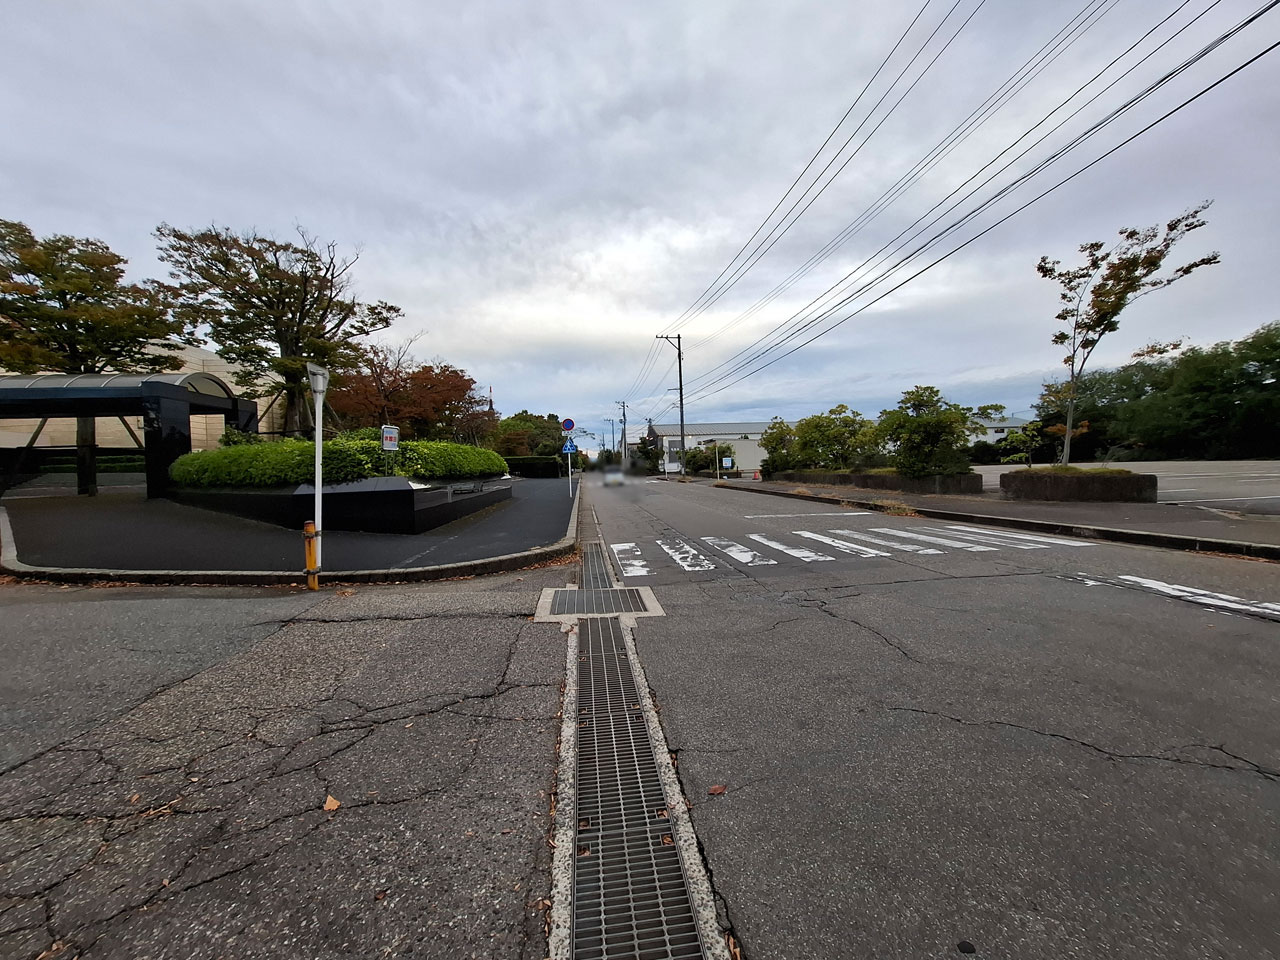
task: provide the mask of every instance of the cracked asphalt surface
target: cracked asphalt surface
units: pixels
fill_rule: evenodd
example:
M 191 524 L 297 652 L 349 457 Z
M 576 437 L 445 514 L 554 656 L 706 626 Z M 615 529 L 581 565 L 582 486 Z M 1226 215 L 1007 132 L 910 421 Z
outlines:
M 529 622 L 542 586 L 562 586 L 574 568 L 562 566 L 471 581 L 407 587 L 366 587 L 311 595 L 284 590 L 124 588 L 103 589 L 11 584 L 0 587 L 0 655 L 18 667 L 4 682 L 4 772 L 0 777 L 0 957 L 185 958 L 330 957 L 544 957 L 549 833 L 565 641 L 555 626 Z
M 1280 958 L 1280 623 L 1234 615 L 1139 591 L 1081 582 L 1077 574 L 1136 575 L 1266 601 L 1280 600 L 1280 565 L 1123 546 L 843 558 L 825 563 L 733 564 L 701 544 L 705 535 L 745 541 L 746 533 L 890 526 L 904 531 L 928 522 L 905 517 L 818 517 L 830 507 L 722 491 L 698 484 L 636 484 L 617 490 L 587 489 L 607 543 L 640 543 L 655 560 L 651 577 L 627 577 L 625 585 L 652 585 L 668 616 L 638 622 L 636 642 L 682 782 L 725 924 L 748 958 L 955 957 L 962 942 L 984 958 L 1145 957 Z M 699 546 L 718 563 L 715 570 L 682 571 L 649 546 L 674 537 Z

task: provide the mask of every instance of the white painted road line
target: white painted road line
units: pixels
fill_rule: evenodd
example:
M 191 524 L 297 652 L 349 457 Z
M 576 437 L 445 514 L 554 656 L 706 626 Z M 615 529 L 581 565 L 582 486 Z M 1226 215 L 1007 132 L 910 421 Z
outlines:
M 1001 530 L 999 532 L 960 525 L 948 525 L 950 530 L 979 534 L 990 537 L 1007 538 L 1015 540 L 1025 540 L 1055 545 L 1079 547 L 1091 547 L 1095 544 L 1085 542 L 1041 535 L 1034 535 Z
M 713 547 L 725 553 L 733 559 L 748 566 L 775 565 L 777 561 L 767 557 L 743 545 L 730 540 L 718 537 L 702 537 L 701 539 Z
M 995 552 L 998 548 L 951 539 L 926 535 L 908 531 L 889 528 L 872 528 L 873 532 L 914 539 L 973 552 Z
M 659 540 L 655 542 L 662 549 L 680 566 L 687 571 L 703 571 L 716 569 L 716 564 L 708 558 L 697 551 L 696 547 L 683 540 Z
M 807 531 L 793 531 L 794 535 L 818 541 L 833 547 L 843 552 L 863 557 L 888 557 L 890 554 L 867 547 L 830 537 Z
M 1197 492 L 1197 488 L 1181 488 L 1177 489 L 1160 491 L 1163 493 L 1174 493 L 1193 492 Z
M 839 512 L 824 512 L 797 514 L 746 515 L 745 514 L 744 519 L 778 518 L 799 518 L 833 516 L 852 516 L 871 515 L 871 511 L 841 511 Z
M 1280 614 L 1280 603 L 1257 602 L 1225 594 L 1133 576 L 1121 575 L 1117 579 L 1169 596 L 1208 606 L 1245 612 L 1271 615 Z
M 1280 499 L 1280 495 L 1267 495 L 1269 496 L 1251 497 L 1221 498 L 1211 498 L 1191 500 L 1183 500 L 1177 501 L 1183 503 L 1214 502 L 1226 502 L 1249 501 L 1259 500 Z
M 619 543 L 610 545 L 619 563 L 623 577 L 649 576 L 651 572 L 642 557 L 639 547 L 634 543 Z
M 939 534 L 950 537 L 959 537 L 963 539 L 998 547 L 1029 550 L 1040 549 L 1049 549 L 1049 544 L 1007 539 L 993 533 L 979 532 L 962 532 L 956 527 L 940 527 L 922 526 L 918 529 L 926 532 Z
M 761 534 L 749 534 L 748 538 L 788 555 L 802 560 L 806 562 L 829 561 L 836 559 L 831 556 L 816 552 L 804 547 L 793 547 L 771 539 Z
M 833 529 L 828 532 L 908 552 L 922 554 L 941 555 L 944 551 L 913 543 L 905 543 L 883 539 L 845 529 Z

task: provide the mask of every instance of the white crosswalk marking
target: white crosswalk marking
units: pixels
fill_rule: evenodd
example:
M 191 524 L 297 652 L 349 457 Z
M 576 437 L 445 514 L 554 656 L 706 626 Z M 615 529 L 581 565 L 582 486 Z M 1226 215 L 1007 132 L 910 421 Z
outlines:
M 611 545 L 619 564 L 623 577 L 648 576 L 651 572 L 642 557 L 640 548 L 632 541 L 631 543 L 619 543 Z
M 1047 544 L 1078 547 L 1091 547 L 1095 544 L 1074 540 L 1070 540 L 1052 537 L 1011 532 L 1002 530 L 998 532 L 982 530 L 975 528 L 959 525 L 950 525 L 949 530 L 978 533 L 982 533 L 988 536 L 998 536 L 1004 538 L 1042 542 Z
M 794 535 L 803 537 L 823 543 L 843 552 L 865 557 L 886 557 L 890 554 L 878 550 L 808 531 L 793 531 Z
M 749 566 L 775 565 L 778 561 L 764 556 L 758 552 L 743 545 L 727 539 L 718 537 L 702 537 L 703 541 L 734 559 Z
M 657 545 L 667 553 L 679 565 L 686 571 L 702 571 L 716 569 L 716 564 L 708 558 L 697 551 L 696 547 L 682 540 L 656 540 Z
M 873 532 L 908 538 L 945 546 L 949 546 L 972 552 L 995 552 L 999 548 L 977 544 L 964 542 L 954 539 L 949 539 L 922 534 L 911 531 L 899 530 L 891 528 L 872 528 Z
M 828 532 L 907 552 L 932 555 L 942 555 L 944 551 L 913 543 L 906 543 L 879 538 L 845 529 L 833 529 Z
M 831 556 L 814 551 L 804 547 L 793 547 L 759 534 L 749 534 L 748 538 L 793 557 L 800 559 L 805 562 L 830 561 L 836 559 Z
M 1029 550 L 1040 549 L 1048 549 L 1049 545 L 1045 544 L 1004 539 L 998 536 L 981 533 L 958 532 L 949 528 L 939 527 L 921 526 L 919 530 L 931 533 L 992 545 L 998 548 L 1002 547 Z

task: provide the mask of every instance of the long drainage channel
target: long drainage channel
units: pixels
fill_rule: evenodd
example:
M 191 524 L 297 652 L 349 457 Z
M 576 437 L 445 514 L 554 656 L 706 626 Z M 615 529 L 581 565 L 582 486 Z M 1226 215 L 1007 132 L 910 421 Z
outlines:
M 563 623 L 570 639 L 558 808 L 556 893 L 550 946 L 554 960 L 658 960 L 729 959 L 729 952 L 716 920 L 713 899 L 690 820 L 633 644 L 635 616 L 662 615 L 648 590 L 637 602 L 636 591 L 618 590 L 607 556 L 598 542 L 584 545 L 580 591 L 553 591 L 549 612 Z M 572 753 L 572 782 L 566 781 Z

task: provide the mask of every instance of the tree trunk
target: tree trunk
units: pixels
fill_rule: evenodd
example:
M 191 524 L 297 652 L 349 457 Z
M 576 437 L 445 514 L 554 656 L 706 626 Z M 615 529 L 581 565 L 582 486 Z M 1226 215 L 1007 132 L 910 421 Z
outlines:
M 1070 464 L 1070 458 L 1071 444 L 1074 421 L 1074 406 L 1075 400 L 1073 383 L 1072 388 L 1072 394 L 1069 398 L 1066 425 L 1066 431 L 1064 435 L 1063 453 L 1061 460 L 1061 464 L 1065 466 Z

